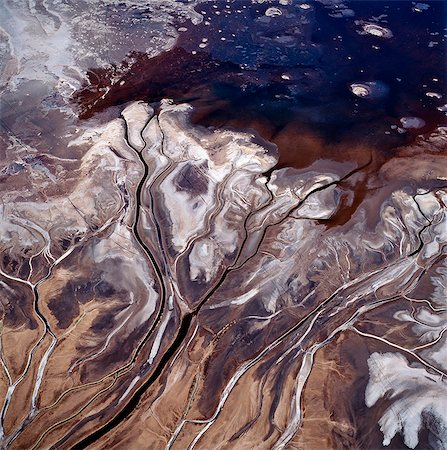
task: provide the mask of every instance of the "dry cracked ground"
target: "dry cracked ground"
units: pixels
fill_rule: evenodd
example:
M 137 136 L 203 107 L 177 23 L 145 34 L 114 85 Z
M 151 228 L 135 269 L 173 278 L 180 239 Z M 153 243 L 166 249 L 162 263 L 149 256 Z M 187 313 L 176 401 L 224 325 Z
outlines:
M 1 436 L 3 448 L 186 449 L 268 449 L 380 448 L 398 440 L 411 448 L 446 448 L 446 385 L 447 181 L 447 134 L 441 127 L 385 159 L 365 150 L 363 162 L 319 160 L 304 169 L 274 169 L 278 156 L 275 147 L 254 134 L 190 125 L 191 106 L 164 100 L 154 108 L 143 102 L 130 103 L 114 120 L 87 130 L 69 144 L 66 157 L 25 150 L 17 163 L 17 148 L 8 147 L 2 155 L 1 244 Z

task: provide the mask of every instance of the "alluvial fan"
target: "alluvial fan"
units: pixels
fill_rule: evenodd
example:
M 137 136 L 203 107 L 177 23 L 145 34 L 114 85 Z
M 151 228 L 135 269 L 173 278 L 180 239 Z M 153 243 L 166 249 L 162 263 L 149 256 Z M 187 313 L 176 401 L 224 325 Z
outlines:
M 444 3 L 272 0 L 178 1 L 62 1 L 24 2 L 5 0 L 1 26 L 0 103 L 0 447 L 7 449 L 363 449 L 447 449 L 447 128 L 445 107 L 445 7 Z

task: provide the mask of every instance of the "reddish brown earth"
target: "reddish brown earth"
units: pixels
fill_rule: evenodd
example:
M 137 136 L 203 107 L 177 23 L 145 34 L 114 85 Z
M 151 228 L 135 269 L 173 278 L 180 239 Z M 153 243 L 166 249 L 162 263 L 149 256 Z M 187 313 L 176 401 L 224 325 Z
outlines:
M 3 226 L 10 236 L 24 232 L 21 244 L 3 240 L 2 287 L 6 299 L 2 331 L 4 391 L 14 386 L 10 402 L 3 407 L 5 441 L 10 448 L 58 447 L 139 448 L 149 441 L 152 448 L 284 448 L 378 448 L 383 438 L 376 423 L 392 414 L 399 414 L 399 403 L 425 389 L 444 392 L 442 345 L 444 338 L 446 194 L 444 176 L 446 137 L 442 129 L 380 160 L 365 149 L 365 160 L 320 158 L 300 168 L 278 168 L 275 147 L 250 134 L 224 130 L 212 131 L 189 124 L 188 107 L 163 101 L 157 114 L 143 102 L 128 105 L 121 117 L 80 137 L 75 145 L 84 154 L 77 164 L 40 157 L 43 174 L 30 167 L 4 179 L 3 203 L 8 219 Z M 420 446 L 440 433 L 435 420 L 442 420 L 442 403 L 425 404 L 413 403 L 422 416 Z M 401 368 L 382 392 L 375 370 L 389 371 L 388 363 Z M 399 447 L 402 439 L 411 444 L 405 420 L 399 435 L 382 426 L 382 431 Z M 31 174 L 34 188 L 26 197 L 18 193 Z M 390 411 L 394 390 L 404 395 Z M 58 192 L 52 190 L 51 173 L 58 179 Z
M 426 8 L 411 2 L 250 2 L 206 2 L 195 5 L 180 2 L 36 2 L 23 5 L 7 0 L 0 36 L 6 43 L 0 47 L 0 447 L 11 449 L 310 449 L 445 449 L 447 444 L 447 170 L 447 132 L 441 87 L 444 81 L 442 5 L 432 3 Z M 352 92 L 353 82 L 374 86 L 365 99 Z M 423 125 L 418 128 L 404 128 L 405 119 Z

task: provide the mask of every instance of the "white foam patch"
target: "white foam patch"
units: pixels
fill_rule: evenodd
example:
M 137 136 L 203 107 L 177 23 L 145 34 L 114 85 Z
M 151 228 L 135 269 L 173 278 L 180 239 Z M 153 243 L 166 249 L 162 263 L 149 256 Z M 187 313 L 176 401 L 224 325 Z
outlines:
M 431 277 L 431 281 L 434 287 L 434 290 L 431 296 L 430 300 L 442 306 L 447 306 L 447 259 L 443 259 L 440 266 L 435 270 L 436 276 Z
M 397 433 L 401 433 L 406 446 L 413 449 L 419 444 L 419 432 L 423 427 L 429 431 L 432 441 L 437 444 L 435 448 L 445 449 L 447 442 L 447 383 L 438 375 L 434 375 L 421 367 L 412 367 L 404 356 L 398 353 L 373 353 L 368 360 L 370 378 L 365 393 L 365 402 L 368 407 L 372 407 L 383 397 L 388 398 L 392 402 L 382 415 L 379 421 L 380 428 L 384 436 L 383 445 L 388 446 Z

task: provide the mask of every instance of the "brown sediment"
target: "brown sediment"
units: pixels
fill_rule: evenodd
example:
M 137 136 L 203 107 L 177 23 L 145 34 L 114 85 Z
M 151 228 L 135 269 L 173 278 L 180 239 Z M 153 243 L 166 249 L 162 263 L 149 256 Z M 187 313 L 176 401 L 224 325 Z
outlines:
M 345 448 L 366 449 L 381 449 L 390 448 L 382 444 L 383 437 L 378 426 L 372 427 L 371 423 L 377 423 L 380 417 L 380 409 L 385 408 L 383 403 L 376 410 L 367 408 L 363 402 L 364 394 L 368 379 L 368 367 L 365 362 L 370 354 L 374 352 L 388 352 L 388 348 L 379 342 L 375 341 L 366 341 L 354 333 L 349 332 L 343 334 L 324 349 L 317 353 L 313 370 L 308 380 L 303 396 L 304 414 L 302 427 L 291 442 L 299 447 L 315 449 L 341 449 Z M 391 444 L 391 448 L 407 448 L 400 437 L 396 435 Z M 421 441 L 416 448 L 420 449 L 425 448 L 427 436 L 421 433 Z
M 273 448 L 281 442 L 308 448 L 380 448 L 382 436 L 377 424 L 389 405 L 386 397 L 367 408 L 365 400 L 370 354 L 403 353 L 412 364 L 422 364 L 411 351 L 422 339 L 410 313 L 427 314 L 410 298 L 420 282 L 431 298 L 436 294 L 433 279 L 442 268 L 445 210 L 441 163 L 445 158 L 445 135 L 442 130 L 410 147 L 384 154 L 361 144 L 341 154 L 341 144 L 326 147 L 324 138 L 303 140 L 315 149 L 307 160 L 301 156 L 299 142 L 293 168 L 278 166 L 278 155 L 273 144 L 266 146 L 259 136 L 230 129 L 209 129 L 190 124 L 186 106 L 163 101 L 157 113 L 142 103 L 128 105 L 121 118 L 101 128 L 95 142 L 81 160 L 77 184 L 71 175 L 59 175 L 72 204 L 63 197 L 34 198 L 32 205 L 10 190 L 15 202 L 3 227 L 13 231 L 22 225 L 40 230 L 39 239 L 8 247 L 11 262 L 2 267 L 6 281 L 16 279 L 33 254 L 45 255 L 46 274 L 34 271 L 20 285 L 34 302 L 34 312 L 46 326 L 45 336 L 3 420 L 9 435 L 19 428 L 10 448 L 47 447 L 137 448 L 143 442 L 152 442 L 155 448 L 185 448 L 194 441 L 197 449 L 219 444 L 225 448 Z M 276 136 L 291 146 L 300 136 L 292 126 Z M 67 211 L 65 218 L 36 213 L 54 205 Z M 38 406 L 12 412 L 17 400 L 24 398 Z M 429 370 L 444 371 L 432 354 Z M 68 231 L 73 228 L 83 229 L 76 241 Z M 40 364 L 44 364 L 41 384 L 35 385 Z M 143 153 L 135 146 L 139 136 L 143 139 Z M 436 308 L 431 320 L 439 320 Z M 32 186 L 37 192 L 41 178 Z M 420 434 L 421 446 L 428 437 Z
M 443 50 L 428 51 L 429 31 L 428 22 L 444 7 L 414 13 L 418 40 L 410 41 L 413 30 L 404 6 L 385 5 L 386 18 L 376 13 L 377 1 L 357 6 L 373 20 L 395 22 L 394 40 L 360 35 L 356 19 L 341 20 L 340 32 L 318 1 L 308 5 L 229 1 L 203 3 L 203 23 L 180 22 L 176 46 L 153 57 L 132 50 L 122 62 L 89 70 L 84 84 L 65 105 L 66 96 L 51 92 L 52 85 L 29 80 L 22 92 L 3 95 L 0 150 L 0 448 L 185 449 L 365 449 L 440 448 L 443 439 L 447 368 L 443 354 L 447 340 L 445 305 L 447 201 L 445 114 L 424 94 L 446 78 L 438 66 Z M 348 85 L 375 79 L 384 91 L 374 98 L 355 98 Z M 402 116 L 421 116 L 426 126 L 413 130 L 397 130 Z M 55 27 L 63 25 L 38 1 L 35 10 L 46 33 L 49 16 Z M 108 5 L 114 18 L 104 17 L 106 28 L 125 10 Z M 407 405 L 422 428 L 415 437 Z M 147 12 L 128 8 L 132 20 L 139 21 Z M 75 105 L 80 117 L 68 116 Z

